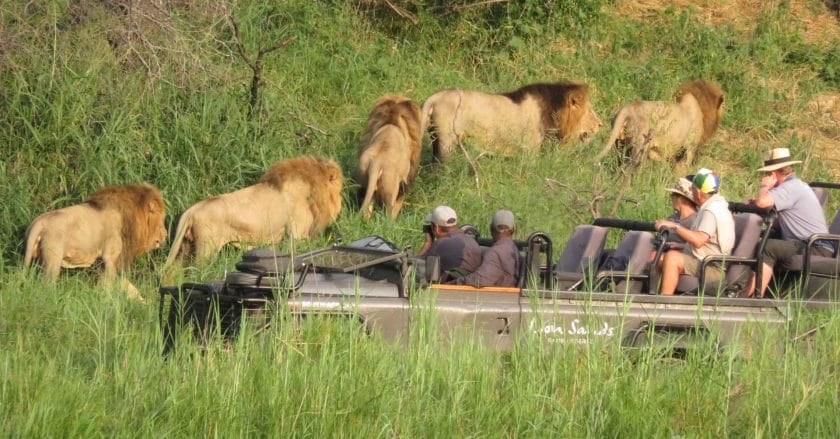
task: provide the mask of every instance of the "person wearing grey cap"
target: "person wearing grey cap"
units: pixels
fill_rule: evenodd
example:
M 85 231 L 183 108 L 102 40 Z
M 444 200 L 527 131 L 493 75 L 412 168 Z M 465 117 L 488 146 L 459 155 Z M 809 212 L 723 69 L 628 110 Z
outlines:
M 507 210 L 497 210 L 493 216 L 490 227 L 494 245 L 484 252 L 481 264 L 475 272 L 456 280 L 458 284 L 470 285 L 476 287 L 515 287 L 517 283 L 519 263 L 519 251 L 512 238 L 515 231 L 515 222 L 513 213 Z
M 440 270 L 443 275 L 442 281 L 446 283 L 475 271 L 481 263 L 481 249 L 473 237 L 467 235 L 458 227 L 456 212 L 448 206 L 438 206 L 426 219 L 430 224 L 429 230 L 424 229 L 424 243 L 418 256 L 436 256 L 440 258 Z

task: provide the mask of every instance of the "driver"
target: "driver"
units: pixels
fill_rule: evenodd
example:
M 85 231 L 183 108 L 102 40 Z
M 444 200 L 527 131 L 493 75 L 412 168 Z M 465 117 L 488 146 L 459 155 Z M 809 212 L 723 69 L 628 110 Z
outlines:
M 519 260 L 519 251 L 512 238 L 515 231 L 515 222 L 513 213 L 507 210 L 498 210 L 493 216 L 490 227 L 493 243 L 492 247 L 484 252 L 481 264 L 475 272 L 457 280 L 457 284 L 464 284 L 476 287 L 515 287 L 517 283 Z
M 430 223 L 430 227 L 424 227 L 424 243 L 418 254 L 420 256 L 436 256 L 440 258 L 440 270 L 443 275 L 441 281 L 445 283 L 474 272 L 481 263 L 482 252 L 474 238 L 467 235 L 458 227 L 456 212 L 450 207 L 441 205 L 435 208 L 431 214 L 425 218 Z

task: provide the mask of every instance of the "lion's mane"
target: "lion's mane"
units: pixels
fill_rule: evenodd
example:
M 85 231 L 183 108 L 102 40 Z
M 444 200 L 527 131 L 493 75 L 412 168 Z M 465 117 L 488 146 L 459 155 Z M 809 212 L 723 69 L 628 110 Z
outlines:
M 317 228 L 324 228 L 337 218 L 341 208 L 341 192 L 343 181 L 341 169 L 336 163 L 330 160 L 323 160 L 308 156 L 303 156 L 277 162 L 271 166 L 258 182 L 267 184 L 282 192 L 286 183 L 295 180 L 304 181 L 310 189 L 308 198 L 309 202 L 308 206 L 313 215 Z
M 720 113 L 718 110 L 722 104 L 724 97 L 724 91 L 717 85 L 705 80 L 694 80 L 683 83 L 677 90 L 677 102 L 681 103 L 687 93 L 693 95 L 698 102 L 703 115 L 703 132 L 698 145 L 704 144 L 715 133 L 719 126 L 721 121 Z
M 119 213 L 122 220 L 121 235 L 123 242 L 122 253 L 120 258 L 121 264 L 126 265 L 131 263 L 135 257 L 148 251 L 154 246 L 159 228 L 164 219 L 165 206 L 162 194 L 159 189 L 147 183 L 129 185 L 119 185 L 104 187 L 89 196 L 85 202 L 97 210 L 114 209 Z

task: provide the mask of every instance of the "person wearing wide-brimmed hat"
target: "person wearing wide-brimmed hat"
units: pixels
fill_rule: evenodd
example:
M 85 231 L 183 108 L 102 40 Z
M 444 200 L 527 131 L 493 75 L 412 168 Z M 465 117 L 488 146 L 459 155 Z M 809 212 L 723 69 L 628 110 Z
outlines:
M 789 148 L 775 148 L 768 152 L 764 161 L 764 166 L 757 170 L 765 174 L 761 179 L 758 193 L 750 202 L 761 208 L 775 208 L 778 214 L 778 222 L 782 239 L 768 239 L 762 256 L 762 283 L 757 293 L 762 298 L 773 273 L 773 269 L 777 262 L 782 261 L 803 253 L 807 241 L 812 234 L 828 232 L 822 207 L 812 188 L 796 176 L 792 166 L 802 162 L 791 158 Z M 814 253 L 823 256 L 831 256 L 833 252 L 832 243 L 819 243 Z M 751 296 L 755 293 L 755 276 L 742 295 Z
M 660 295 L 674 295 L 681 274 L 698 276 L 701 263 L 704 257 L 712 255 L 729 255 L 734 245 L 734 219 L 728 208 L 728 203 L 723 196 L 719 194 L 721 180 L 718 174 L 708 169 L 702 168 L 694 175 L 691 187 L 692 198 L 699 206 L 696 218 L 690 228 L 683 227 L 678 222 L 667 220 L 655 221 L 655 229 L 660 230 L 667 229 L 676 234 L 687 243 L 683 251 L 675 250 L 668 251 L 662 258 L 662 277 L 660 285 Z M 721 273 L 719 267 L 708 267 L 705 274 L 707 279 L 718 279 Z
M 679 178 L 674 187 L 666 188 L 665 191 L 670 193 L 670 200 L 675 213 L 665 219 L 679 223 L 683 227 L 690 228 L 693 223 L 696 216 L 697 209 L 697 205 L 694 201 L 691 188 L 692 184 L 693 175 Z M 681 250 L 686 242 L 676 233 L 669 233 L 667 239 L 670 249 L 676 249 Z

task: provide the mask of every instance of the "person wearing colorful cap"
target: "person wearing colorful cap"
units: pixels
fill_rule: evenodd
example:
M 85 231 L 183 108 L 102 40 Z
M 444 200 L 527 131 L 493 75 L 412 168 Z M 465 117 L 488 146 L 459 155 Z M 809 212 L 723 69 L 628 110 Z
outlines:
M 794 256 L 804 253 L 806 242 L 814 233 L 829 233 L 822 207 L 813 189 L 797 177 L 792 166 L 802 161 L 792 159 L 788 148 L 774 148 L 765 155 L 764 166 L 757 170 L 763 173 L 757 195 L 750 202 L 761 208 L 775 208 L 778 214 L 777 221 L 780 227 L 781 239 L 768 239 L 761 257 L 762 261 L 762 281 L 757 294 L 762 298 L 773 274 L 773 267 L 780 261 L 786 261 Z M 818 242 L 812 253 L 821 256 L 831 257 L 834 251 L 833 244 L 826 242 Z M 755 275 L 742 295 L 749 297 L 755 295 Z
M 728 203 L 720 193 L 720 176 L 712 171 L 703 167 L 694 176 L 691 188 L 693 201 L 699 206 L 696 218 L 690 228 L 683 227 L 679 223 L 668 220 L 655 221 L 656 230 L 667 229 L 675 233 L 688 244 L 683 251 L 674 250 L 668 251 L 662 259 L 662 277 L 660 287 L 660 294 L 671 295 L 675 292 L 681 274 L 698 276 L 701 262 L 704 257 L 711 255 L 729 255 L 734 245 L 735 235 L 734 219 L 728 208 Z M 712 280 L 720 277 L 720 267 L 708 267 L 706 273 L 706 278 Z
M 424 234 L 425 241 L 418 256 L 436 256 L 440 258 L 440 270 L 443 275 L 442 282 L 449 282 L 456 278 L 469 274 L 476 270 L 481 262 L 481 250 L 475 239 L 467 235 L 458 227 L 456 212 L 450 207 L 441 205 L 435 208 L 431 214 L 426 217 L 426 221 L 430 223 L 430 230 Z
M 513 213 L 508 210 L 499 210 L 494 213 L 490 226 L 491 234 L 494 245 L 484 252 L 481 264 L 475 272 L 456 280 L 457 283 L 479 287 L 515 287 L 517 283 L 519 263 L 519 251 L 513 240 L 515 229 L 515 221 Z

